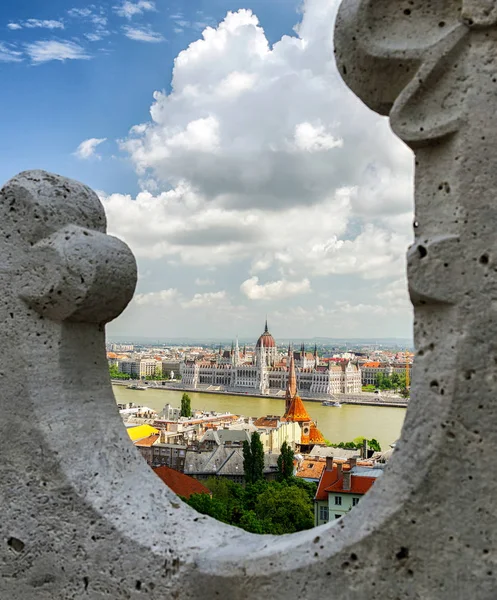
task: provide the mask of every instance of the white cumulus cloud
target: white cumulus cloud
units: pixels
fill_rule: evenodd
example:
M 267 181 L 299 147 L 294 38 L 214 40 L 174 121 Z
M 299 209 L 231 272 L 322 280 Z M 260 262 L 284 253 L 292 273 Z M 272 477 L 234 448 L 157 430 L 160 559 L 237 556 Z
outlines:
M 106 141 L 107 138 L 90 138 L 80 143 L 74 154 L 77 157 L 84 160 L 92 158 L 100 158 L 98 154 L 96 154 L 96 148 L 101 144 Z
M 177 289 L 173 288 L 162 290 L 157 292 L 143 293 L 136 294 L 134 297 L 134 302 L 138 305 L 142 306 L 147 305 L 161 306 L 168 305 L 172 303 L 177 300 L 180 296 Z
M 268 282 L 264 284 L 259 284 L 259 279 L 256 275 L 242 283 L 240 287 L 241 291 L 251 300 L 273 300 L 286 298 L 310 292 L 311 288 L 309 279 L 304 279 L 301 281 L 287 281 L 283 280 Z
M 191 300 L 182 303 L 183 308 L 192 308 L 209 307 L 217 305 L 221 303 L 224 305 L 227 299 L 226 291 L 222 290 L 217 292 L 196 293 Z
M 315 315 L 327 281 L 335 294 L 319 317 L 334 322 L 330 306 L 341 315 L 360 305 L 356 322 L 364 326 L 375 312 L 377 328 L 390 327 L 388 316 L 394 308 L 392 297 L 374 297 L 379 285 L 385 294 L 399 294 L 399 316 L 402 293 L 390 286 L 404 276 L 406 248 L 411 241 L 413 156 L 410 150 L 392 134 L 387 119 L 371 113 L 347 88 L 337 72 L 333 56 L 332 33 L 338 0 L 303 0 L 301 21 L 293 34 L 270 44 L 258 17 L 249 10 L 230 11 L 219 24 L 205 27 L 200 37 L 177 55 L 168 92 L 155 91 L 148 121 L 136 124 L 119 144 L 134 165 L 142 190 L 138 195 L 103 194 L 110 232 L 126 240 L 139 259 L 185 269 L 176 271 L 176 277 L 205 278 L 206 270 L 216 268 L 216 284 L 227 292 L 224 301 L 240 299 L 245 303 L 255 298 L 283 305 L 282 310 L 296 302 L 290 298 L 314 290 L 305 297 Z M 192 26 L 179 12 L 171 17 L 178 28 Z M 354 296 L 360 288 L 360 301 Z

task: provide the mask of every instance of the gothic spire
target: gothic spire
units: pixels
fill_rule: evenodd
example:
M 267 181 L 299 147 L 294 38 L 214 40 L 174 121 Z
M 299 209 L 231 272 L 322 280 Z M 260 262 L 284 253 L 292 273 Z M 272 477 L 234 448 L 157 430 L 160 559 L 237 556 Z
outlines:
M 239 347 L 238 336 L 236 336 L 236 343 L 235 348 L 234 363 L 237 367 L 239 363 Z
M 286 412 L 290 406 L 292 401 L 297 394 L 297 384 L 295 366 L 295 362 L 293 353 L 290 360 L 289 372 L 286 392 L 285 396 L 286 402 Z
M 264 333 L 268 333 L 268 329 L 267 316 L 266 317 L 265 324 L 265 328 Z

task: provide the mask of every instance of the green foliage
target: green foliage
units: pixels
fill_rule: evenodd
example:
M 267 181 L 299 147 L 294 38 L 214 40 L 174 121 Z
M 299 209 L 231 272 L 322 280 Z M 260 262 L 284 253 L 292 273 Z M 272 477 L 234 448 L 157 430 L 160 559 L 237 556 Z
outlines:
M 146 379 L 149 380 L 160 380 L 164 379 L 162 372 L 162 366 L 158 365 L 157 365 L 155 369 L 155 371 L 154 375 L 152 375 L 146 376 Z
M 293 476 L 294 464 L 293 465 L 294 457 L 294 453 L 290 445 L 289 446 L 285 440 L 282 445 L 280 450 L 280 454 L 277 460 L 278 472 L 278 477 L 279 481 L 289 480 Z
M 376 452 L 381 452 L 381 447 L 379 443 L 376 439 L 372 438 L 372 439 L 368 441 L 368 447 L 372 450 Z
M 317 491 L 318 484 L 314 482 L 305 481 L 303 478 L 293 477 L 288 483 L 294 486 L 298 487 L 305 492 L 308 498 L 311 503 L 311 506 L 313 506 L 313 502 L 315 495 Z
M 258 498 L 255 509 L 255 513 L 262 522 L 265 533 L 278 534 L 291 533 L 304 530 L 313 527 L 314 522 L 312 502 L 310 502 L 305 491 L 294 485 L 290 486 L 285 483 L 274 483 L 265 490 Z
M 244 458 L 243 465 L 246 483 L 251 484 L 263 479 L 264 463 L 264 451 L 263 446 L 260 440 L 260 435 L 256 432 L 252 432 L 250 443 L 248 441 L 244 441 L 243 446 L 243 456 Z
M 227 507 L 223 502 L 213 497 L 212 498 L 207 494 L 192 494 L 189 500 L 185 500 L 188 504 L 200 513 L 208 515 L 220 521 L 227 522 Z
M 264 529 L 264 525 L 258 517 L 256 513 L 251 510 L 247 510 L 249 511 L 244 511 L 242 515 L 238 524 L 240 528 L 252 533 L 261 534 L 265 533 Z
M 191 409 L 191 400 L 190 396 L 186 393 L 183 393 L 181 400 L 181 411 L 180 416 L 183 417 L 191 417 L 192 414 Z
M 376 388 L 382 390 L 397 390 L 406 388 L 406 378 L 405 374 L 394 373 L 390 376 L 382 373 L 378 373 L 376 377 Z
M 117 379 L 128 380 L 132 377 L 128 374 L 126 374 L 119 371 L 117 365 L 113 364 L 109 364 L 109 374 L 112 380 L 113 379 Z
M 363 445 L 364 437 L 358 437 L 353 440 L 354 441 L 348 442 L 332 443 L 326 439 L 325 442 L 328 447 L 340 448 L 345 449 L 360 450 Z M 376 439 L 372 438 L 371 440 L 367 440 L 368 442 L 368 448 L 374 451 L 381 452 L 381 447 L 379 443 Z
M 363 386 L 362 387 L 362 391 L 365 392 L 374 392 L 376 388 L 376 386 L 372 384 L 367 385 Z
M 307 482 L 294 477 L 282 482 L 269 482 L 261 479 L 252 484 L 248 484 L 244 487 L 231 481 L 212 477 L 204 483 L 212 491 L 212 498 L 206 494 L 193 494 L 186 502 L 200 513 L 205 514 L 222 521 L 239 527 L 249 532 L 261 534 L 266 533 L 281 534 L 304 530 L 313 527 L 314 522 L 313 511 L 313 500 L 316 490 L 316 484 Z

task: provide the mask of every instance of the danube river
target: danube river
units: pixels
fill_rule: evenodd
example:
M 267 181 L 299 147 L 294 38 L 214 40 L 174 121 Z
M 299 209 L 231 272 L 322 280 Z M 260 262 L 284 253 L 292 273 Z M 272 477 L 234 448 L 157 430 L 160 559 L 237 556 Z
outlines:
M 317 402 L 304 402 L 307 410 L 312 419 L 316 421 L 325 438 L 334 443 L 342 441 L 350 441 L 357 437 L 376 438 L 384 450 L 399 437 L 406 411 L 404 408 L 378 406 L 344 405 L 340 408 L 326 407 Z M 284 415 L 284 400 L 264 397 L 233 396 L 226 394 L 209 394 L 188 392 L 192 402 L 192 408 L 256 417 L 267 415 Z M 166 403 L 179 408 L 182 390 L 154 390 L 140 391 L 127 389 L 123 386 L 113 386 L 116 401 L 120 403 L 133 402 L 138 405 L 143 405 L 160 412 Z

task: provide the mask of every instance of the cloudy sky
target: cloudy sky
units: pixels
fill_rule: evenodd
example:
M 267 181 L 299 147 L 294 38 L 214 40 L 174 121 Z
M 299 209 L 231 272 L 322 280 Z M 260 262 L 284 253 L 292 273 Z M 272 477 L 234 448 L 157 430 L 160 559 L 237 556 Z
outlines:
M 92 4 L 76 0 L 19 0 L 0 5 L 0 69 L 4 86 L 0 100 L 2 126 L 0 175 L 3 182 L 25 168 L 42 168 L 84 181 L 98 191 L 107 212 L 109 232 L 128 242 L 139 262 L 139 279 L 136 297 L 122 316 L 108 327 L 110 336 L 199 337 L 258 336 L 266 315 L 275 337 L 410 337 L 412 316 L 406 293 L 404 252 L 412 237 L 412 153 L 391 134 L 388 122 L 369 111 L 343 84 L 334 66 L 332 36 L 337 0 L 117 0 Z

